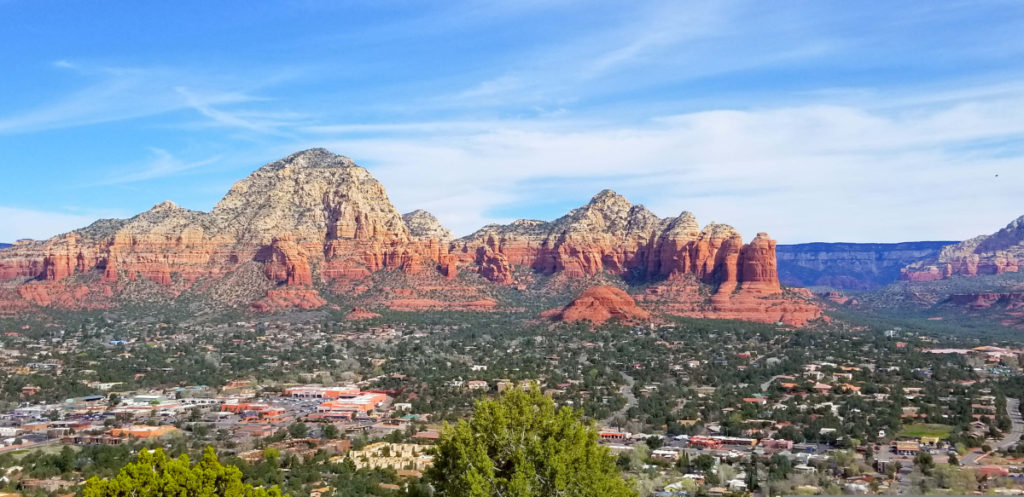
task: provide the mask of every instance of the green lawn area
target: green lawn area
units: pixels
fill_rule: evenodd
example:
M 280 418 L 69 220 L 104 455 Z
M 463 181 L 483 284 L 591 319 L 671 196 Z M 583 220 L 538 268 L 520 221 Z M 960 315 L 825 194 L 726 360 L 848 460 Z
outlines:
M 927 437 L 938 437 L 941 439 L 947 438 L 952 430 L 952 426 L 940 424 L 930 424 L 922 423 L 909 425 L 905 427 L 898 433 L 898 437 L 916 438 Z

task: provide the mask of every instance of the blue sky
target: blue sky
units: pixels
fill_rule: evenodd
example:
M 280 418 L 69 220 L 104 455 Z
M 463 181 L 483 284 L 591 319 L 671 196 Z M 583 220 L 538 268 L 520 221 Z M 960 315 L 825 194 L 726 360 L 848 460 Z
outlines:
M 402 212 L 425 207 L 461 236 L 488 222 L 505 222 L 518 217 L 552 219 L 609 187 L 667 217 L 692 210 L 701 222 L 728 222 L 749 237 L 764 230 L 782 242 L 960 239 L 996 230 L 1024 211 L 1024 2 L 819 1 L 599 2 L 592 1 L 442 2 L 385 1 L 363 2 L 114 2 L 0 0 L 0 241 L 51 236 L 103 217 L 128 217 L 168 198 L 191 209 L 209 210 L 235 182 L 263 164 L 305 148 L 323 146 L 372 170 Z

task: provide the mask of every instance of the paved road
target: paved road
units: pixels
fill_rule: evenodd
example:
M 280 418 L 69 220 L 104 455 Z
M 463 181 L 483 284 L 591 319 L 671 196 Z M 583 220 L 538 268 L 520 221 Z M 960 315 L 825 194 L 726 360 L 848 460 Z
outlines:
M 0 453 L 5 452 L 11 451 L 36 449 L 48 446 L 56 445 L 60 443 L 60 439 L 52 439 L 37 443 L 29 443 L 21 445 L 14 445 L 10 446 L 0 447 Z
M 1009 416 L 1012 422 L 1011 430 L 998 442 L 993 446 L 999 449 L 1006 449 L 1016 445 L 1021 439 L 1023 433 L 1024 435 L 1024 420 L 1021 415 L 1020 408 L 1020 399 L 1007 398 L 1006 409 Z
M 978 459 L 988 454 L 982 451 L 981 449 L 976 448 L 973 449 L 960 460 L 961 466 L 965 466 L 978 465 Z
M 1021 415 L 1020 410 L 1020 399 L 1007 398 L 1006 409 L 1012 423 L 1011 430 L 1004 435 L 1000 440 L 994 443 L 990 444 L 994 449 L 1006 449 L 1019 443 L 1024 433 L 1024 420 Z M 963 465 L 974 465 L 979 464 L 979 460 L 988 455 L 988 453 L 983 453 L 980 449 L 976 449 L 965 456 L 962 462 Z
M 603 425 L 610 426 L 613 419 L 617 416 L 624 416 L 627 411 L 632 407 L 637 405 L 637 400 L 632 391 L 635 380 L 624 372 L 620 373 L 627 384 L 620 388 L 620 394 L 626 398 L 627 402 L 624 407 L 614 413 L 602 422 Z
M 760 388 L 763 392 L 767 391 L 771 384 L 773 382 L 779 378 L 787 375 L 777 375 L 772 377 L 767 381 L 761 384 Z

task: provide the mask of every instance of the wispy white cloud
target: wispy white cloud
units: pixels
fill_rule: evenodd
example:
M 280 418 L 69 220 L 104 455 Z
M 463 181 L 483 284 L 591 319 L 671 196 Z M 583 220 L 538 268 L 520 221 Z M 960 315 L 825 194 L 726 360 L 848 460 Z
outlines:
M 14 115 L 0 116 L 0 133 L 22 133 L 59 128 L 72 127 L 134 118 L 162 113 L 183 107 L 185 103 L 180 97 L 173 94 L 158 71 L 137 69 L 104 69 L 88 72 L 90 76 L 98 74 L 99 80 L 82 89 L 37 107 L 26 110 Z M 65 61 L 56 63 L 60 68 L 75 68 Z
M 520 77 L 509 75 L 505 75 L 483 81 L 456 94 L 453 99 L 460 100 L 475 100 L 498 97 L 508 93 L 517 91 L 528 85 Z
M 691 5 L 685 9 L 674 3 L 657 5 L 615 32 L 612 43 L 600 49 L 590 57 L 582 60 L 583 70 L 580 75 L 585 78 L 591 78 L 618 69 L 654 59 L 660 63 L 664 63 L 666 57 L 658 57 L 665 50 L 677 49 L 688 41 L 714 36 L 722 30 L 723 24 L 731 15 L 734 6 L 728 1 Z M 596 48 L 603 46 L 595 43 Z
M 246 117 L 246 111 L 227 111 L 222 107 L 263 101 L 247 91 L 263 83 L 241 84 L 179 68 L 157 67 L 119 67 L 86 65 L 59 59 L 53 65 L 56 69 L 72 71 L 82 77 L 83 85 L 81 89 L 54 98 L 46 103 L 4 116 L 0 116 L 0 134 L 17 134 L 121 121 L 159 115 L 190 108 L 208 119 L 210 123 L 262 133 L 278 133 L 278 124 L 271 117 L 285 114 L 266 114 Z
M 523 111 L 523 104 L 542 110 L 555 106 L 579 104 L 608 95 L 634 94 L 648 88 L 682 84 L 706 78 L 745 71 L 756 68 L 818 58 L 836 50 L 843 42 L 826 34 L 813 32 L 801 23 L 775 13 L 767 19 L 751 19 L 751 5 L 737 1 L 715 2 L 652 2 L 638 5 L 598 28 L 540 46 L 500 66 L 497 71 L 456 91 L 430 96 L 418 104 L 425 107 L 478 108 L 513 107 Z
M 488 130 L 528 128 L 537 124 L 536 120 L 508 119 L 493 119 L 489 120 L 464 120 L 385 123 L 375 123 L 369 124 L 363 123 L 335 124 L 308 126 L 301 127 L 299 130 L 305 133 L 315 135 L 333 135 L 366 134 L 382 135 L 393 134 L 431 134 L 439 132 L 449 133 L 460 132 L 473 134 Z M 589 124 L 580 121 L 580 125 Z M 563 126 L 569 123 L 561 122 Z
M 152 157 L 146 162 L 123 168 L 105 179 L 86 185 L 81 185 L 86 187 L 133 183 L 157 179 L 177 175 L 213 164 L 221 158 L 216 156 L 196 161 L 184 161 L 176 157 L 167 151 L 159 148 L 151 148 Z
M 211 94 L 202 94 L 184 87 L 174 88 L 185 99 L 185 105 L 208 118 L 212 125 L 230 128 L 238 128 L 255 132 L 261 134 L 269 134 L 283 136 L 291 135 L 285 130 L 303 122 L 304 116 L 300 114 L 289 112 L 254 112 L 245 110 L 239 111 L 230 111 L 214 107 L 219 102 L 233 103 L 228 96 L 215 93 Z M 257 99 L 239 95 L 240 101 L 253 101 Z
M 327 146 L 371 167 L 401 209 L 428 208 L 461 234 L 488 222 L 506 220 L 520 208 L 533 217 L 537 206 L 587 198 L 602 187 L 616 188 L 667 216 L 689 208 L 703 219 L 732 222 L 748 234 L 764 229 L 786 242 L 817 239 L 884 240 L 964 237 L 993 229 L 1017 214 L 1024 147 L 1024 93 L 1017 74 L 996 73 L 1021 70 L 1008 58 L 1022 50 L 1014 15 L 995 16 L 1002 6 L 972 2 L 850 9 L 826 2 L 781 7 L 743 0 L 712 2 L 648 2 L 626 9 L 615 3 L 534 1 L 496 6 L 473 2 L 415 10 L 408 16 L 374 18 L 331 32 L 293 38 L 284 53 L 316 59 L 317 71 L 298 88 L 262 91 L 293 75 L 238 57 L 214 72 L 182 67 L 106 67 L 74 60 L 53 61 L 47 69 L 80 76 L 80 90 L 34 102 L 11 100 L 0 117 L 0 136 L 156 116 L 145 123 L 170 132 L 166 144 L 143 134 L 132 138 L 160 145 L 150 159 L 115 169 L 93 186 L 130 183 L 258 164 L 306 146 Z M 452 64 L 422 64 L 425 53 L 452 60 Z M 477 47 L 452 42 L 464 38 L 482 41 Z M 317 2 L 308 9 L 338 8 Z
M 751 110 L 718 110 L 666 116 L 627 126 L 599 122 L 519 121 L 497 126 L 492 121 L 458 122 L 447 128 L 439 123 L 401 124 L 389 129 L 394 135 L 333 139 L 328 146 L 367 164 L 388 189 L 400 209 L 427 208 L 458 233 L 466 234 L 488 222 L 506 220 L 515 207 L 550 201 L 551 197 L 585 199 L 603 187 L 618 189 L 666 216 L 692 209 L 706 221 L 734 222 L 747 236 L 764 229 L 783 241 L 955 239 L 990 231 L 1019 215 L 1019 185 L 1024 183 L 1024 122 L 1014 118 L 1024 112 L 1024 91 L 980 101 L 970 99 L 933 105 L 889 105 L 886 111 L 843 105 L 810 104 Z M 363 129 L 354 125 L 337 131 Z

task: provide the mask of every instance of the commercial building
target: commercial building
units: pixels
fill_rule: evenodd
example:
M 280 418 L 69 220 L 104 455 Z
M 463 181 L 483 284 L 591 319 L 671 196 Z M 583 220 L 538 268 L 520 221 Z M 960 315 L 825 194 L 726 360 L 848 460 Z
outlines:
M 289 388 L 284 391 L 285 396 L 300 398 L 313 398 L 336 399 L 341 397 L 358 395 L 360 392 L 359 388 L 354 386 L 345 386 L 325 387 L 317 385 L 307 385 L 305 386 Z
M 357 391 L 356 393 L 340 396 L 335 399 L 323 403 L 317 408 L 318 412 L 326 414 L 339 413 L 359 413 L 368 414 L 376 408 L 387 401 L 387 395 L 382 393 Z
M 156 438 L 179 431 L 176 427 L 167 425 L 159 426 L 137 425 L 133 425 L 122 428 L 115 428 L 110 431 L 111 437 L 141 439 Z

